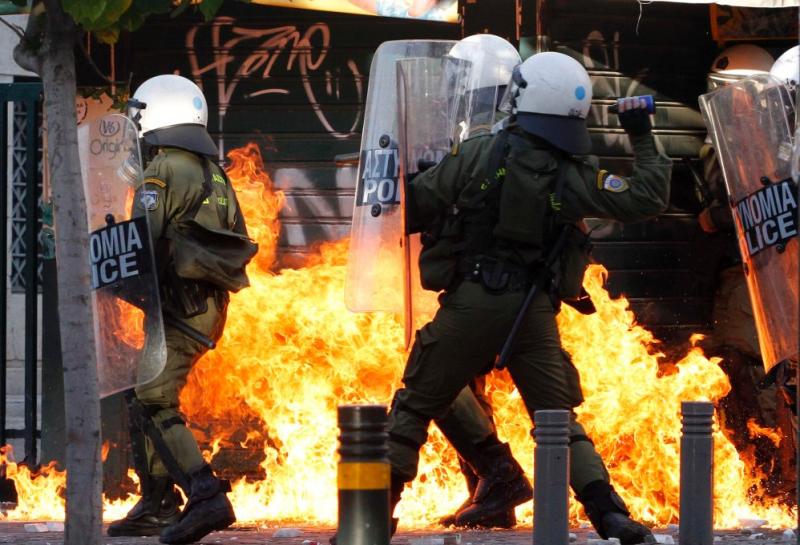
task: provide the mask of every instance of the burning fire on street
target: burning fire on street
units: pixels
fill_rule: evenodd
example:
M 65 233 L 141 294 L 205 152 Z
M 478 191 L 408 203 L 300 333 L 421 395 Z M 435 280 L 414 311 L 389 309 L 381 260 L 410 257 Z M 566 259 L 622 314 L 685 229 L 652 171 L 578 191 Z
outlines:
M 259 242 L 260 252 L 248 269 L 252 287 L 232 296 L 225 333 L 217 349 L 200 360 L 182 394 L 182 408 L 203 442 L 213 445 L 209 457 L 228 446 L 261 453 L 259 477 L 244 477 L 233 483 L 232 500 L 240 523 L 298 523 L 330 527 L 336 523 L 337 405 L 352 403 L 389 403 L 405 364 L 403 321 L 388 313 L 355 314 L 346 310 L 343 299 L 347 241 L 323 244 L 308 258 L 303 268 L 274 271 L 279 230 L 278 213 L 284 202 L 282 193 L 274 191 L 255 144 L 230 152 L 232 164 L 228 172 L 237 190 L 251 236 Z M 637 325 L 625 299 L 611 299 L 603 287 L 605 269 L 592 265 L 584 280 L 599 312 L 587 317 L 565 306 L 559 316 L 563 343 L 581 374 L 586 400 L 577 413 L 607 464 L 613 481 L 636 518 L 656 527 L 678 522 L 679 482 L 680 401 L 721 399 L 731 386 L 717 362 L 706 359 L 699 348 L 693 348 L 677 361 L 667 362 L 651 333 Z M 718 428 L 715 432 L 715 527 L 739 527 L 739 519 L 765 519 L 772 527 L 794 527 L 793 510 L 764 494 L 761 475 L 741 457 Z M 462 502 L 466 494 L 455 453 L 434 428 L 422 453 L 419 476 L 406 491 L 396 513 L 403 528 L 428 528 Z M 63 520 L 65 474 L 47 466 L 34 476 L 25 468 L 9 462 L 7 472 L 19 490 L 19 505 L 6 516 L 12 520 Z M 494 372 L 488 384 L 500 438 L 510 443 L 515 454 L 532 478 L 533 444 L 529 434 L 531 423 L 507 372 Z M 105 520 L 121 517 L 136 500 L 106 502 Z M 529 502 L 516 510 L 522 524 L 532 525 L 532 506 Z M 585 520 L 576 501 L 571 503 L 572 524 Z M 752 433 L 780 439 L 773 431 L 751 426 Z

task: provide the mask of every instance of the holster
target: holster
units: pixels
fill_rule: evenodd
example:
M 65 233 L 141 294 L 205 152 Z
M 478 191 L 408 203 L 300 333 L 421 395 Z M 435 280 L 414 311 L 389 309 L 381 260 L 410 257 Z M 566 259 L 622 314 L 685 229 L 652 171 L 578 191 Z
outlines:
M 215 295 L 214 290 L 206 283 L 193 280 L 184 279 L 176 274 L 171 268 L 168 279 L 164 286 L 164 293 L 162 294 L 167 305 L 174 309 L 179 318 L 184 319 L 203 314 L 208 311 L 208 299 L 211 295 Z M 217 303 L 218 309 L 221 303 Z
M 532 273 L 526 268 L 493 258 L 485 256 L 461 260 L 460 271 L 465 279 L 480 283 L 489 293 L 500 294 L 510 291 L 525 291 L 531 286 L 533 279 Z

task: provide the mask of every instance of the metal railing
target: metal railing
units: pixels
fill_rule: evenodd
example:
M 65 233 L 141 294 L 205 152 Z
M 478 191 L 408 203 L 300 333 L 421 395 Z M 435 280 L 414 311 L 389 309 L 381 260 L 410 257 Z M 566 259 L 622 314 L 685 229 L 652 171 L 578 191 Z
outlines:
M 6 257 L 0 261 L 0 276 L 3 280 L 3 288 L 0 292 L 0 445 L 6 444 L 9 439 L 24 438 L 25 462 L 29 465 L 36 465 L 38 459 L 37 442 L 40 432 L 37 428 L 37 395 L 39 387 L 37 377 L 38 343 L 38 304 L 39 205 L 38 201 L 39 185 L 38 155 L 39 149 L 39 104 L 42 99 L 42 85 L 38 83 L 0 84 L 0 166 L 0 210 L 4 211 L 0 225 L 0 239 L 6 247 Z M 6 427 L 7 391 L 7 371 L 8 277 L 8 195 L 11 182 L 9 174 L 8 145 L 9 120 L 8 103 L 24 103 L 26 112 L 25 135 L 26 150 L 24 171 L 27 187 L 24 199 L 26 212 L 24 237 L 25 253 L 24 372 L 24 429 L 10 429 Z

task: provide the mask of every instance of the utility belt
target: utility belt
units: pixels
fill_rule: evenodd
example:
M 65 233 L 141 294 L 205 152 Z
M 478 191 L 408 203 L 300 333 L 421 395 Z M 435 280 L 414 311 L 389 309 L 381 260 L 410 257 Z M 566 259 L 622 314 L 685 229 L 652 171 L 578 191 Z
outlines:
M 461 260 L 458 271 L 461 279 L 479 283 L 489 292 L 499 294 L 508 292 L 525 291 L 529 290 L 533 284 L 535 272 L 525 267 L 487 256 L 478 256 Z

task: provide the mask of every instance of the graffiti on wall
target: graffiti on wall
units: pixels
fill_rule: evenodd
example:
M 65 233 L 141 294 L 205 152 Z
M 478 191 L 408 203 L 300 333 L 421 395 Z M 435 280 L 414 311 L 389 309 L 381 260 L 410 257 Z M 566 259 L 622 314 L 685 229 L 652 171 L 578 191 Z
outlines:
M 218 17 L 213 23 L 194 26 L 187 33 L 185 43 L 188 52 L 191 77 L 202 87 L 204 77 L 216 79 L 218 126 L 218 133 L 223 134 L 225 115 L 245 78 L 249 89 L 238 97 L 246 101 L 270 94 L 289 95 L 292 91 L 276 77 L 295 76 L 301 83 L 305 100 L 311 106 L 322 129 L 335 138 L 346 138 L 355 134 L 361 120 L 362 108 L 358 109 L 346 126 L 338 126 L 326 113 L 322 98 L 337 100 L 343 93 L 343 86 L 349 86 L 348 91 L 354 91 L 359 104 L 363 104 L 364 90 L 363 78 L 355 61 L 349 58 L 340 67 L 327 62 L 331 45 L 331 30 L 325 22 L 312 23 L 304 30 L 292 25 L 264 28 L 251 28 L 239 24 L 232 17 Z M 201 60 L 197 51 L 212 50 L 210 59 Z

